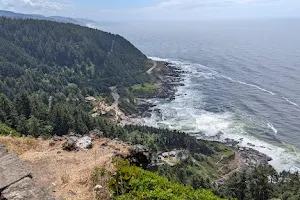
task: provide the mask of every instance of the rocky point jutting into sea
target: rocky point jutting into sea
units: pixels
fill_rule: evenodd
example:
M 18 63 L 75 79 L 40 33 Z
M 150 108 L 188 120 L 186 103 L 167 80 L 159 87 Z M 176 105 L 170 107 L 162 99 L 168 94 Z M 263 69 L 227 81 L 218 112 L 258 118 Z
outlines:
M 176 100 L 168 101 L 156 99 L 150 102 L 156 105 L 154 109 L 159 109 L 161 114 L 152 114 L 151 118 L 146 119 L 148 125 L 175 129 L 195 133 L 204 133 L 207 137 L 216 136 L 219 132 L 223 133 L 221 140 L 229 138 L 239 142 L 243 146 L 255 149 L 272 157 L 271 164 L 279 171 L 300 169 L 300 141 L 299 132 L 300 128 L 299 117 L 300 112 L 299 79 L 299 49 L 300 42 L 294 42 L 299 40 L 299 20 L 279 20 L 275 20 L 221 21 L 157 22 L 126 22 L 115 25 L 105 26 L 106 30 L 122 34 L 147 55 L 155 57 L 166 58 L 168 62 L 174 63 L 184 71 L 189 71 L 183 82 L 185 86 L 177 87 Z
M 126 120 L 125 124 L 139 124 L 149 126 L 155 125 L 148 120 L 154 115 L 159 116 L 163 122 L 163 118 L 161 109 L 157 108 L 157 100 L 170 102 L 175 100 L 178 96 L 177 94 L 178 88 L 185 86 L 184 80 L 189 71 L 186 71 L 174 63 L 167 61 L 160 61 L 154 61 L 158 63 L 158 67 L 152 71 L 159 77 L 159 79 L 161 86 L 155 98 L 151 99 L 141 98 L 137 99 L 139 114 L 134 116 L 130 116 L 130 118 Z M 218 141 L 233 147 L 238 155 L 240 162 L 239 167 L 239 171 L 247 167 L 254 167 L 260 165 L 266 164 L 273 159 L 269 156 L 252 148 L 246 147 L 241 146 L 241 141 L 226 138 L 223 140 L 217 137 L 199 137 L 199 133 L 195 134 L 191 133 L 200 139 L 206 139 L 212 141 Z M 168 69 L 162 73 L 163 69 Z M 155 127 L 160 127 L 159 124 Z M 169 128 L 168 126 L 163 128 Z

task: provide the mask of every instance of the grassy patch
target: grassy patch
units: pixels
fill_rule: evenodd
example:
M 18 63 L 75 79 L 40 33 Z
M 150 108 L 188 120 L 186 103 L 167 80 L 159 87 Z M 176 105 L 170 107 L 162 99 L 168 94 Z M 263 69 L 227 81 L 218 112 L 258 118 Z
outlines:
M 131 89 L 133 93 L 136 97 L 140 97 L 145 98 L 150 97 L 154 97 L 157 92 L 159 88 L 159 85 L 157 84 L 147 83 L 143 83 L 145 84 L 137 84 L 131 87 Z

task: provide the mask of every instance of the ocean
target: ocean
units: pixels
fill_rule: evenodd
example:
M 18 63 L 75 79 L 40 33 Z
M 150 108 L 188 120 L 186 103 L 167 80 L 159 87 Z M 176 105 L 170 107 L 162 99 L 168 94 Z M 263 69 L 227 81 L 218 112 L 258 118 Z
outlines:
M 144 119 L 146 125 L 175 129 L 185 131 L 205 139 L 222 141 L 228 138 L 240 141 L 240 145 L 253 148 L 268 155 L 274 159 L 270 163 L 278 170 L 300 170 L 300 23 L 300 19 L 273 19 L 271 20 L 225 21 L 160 21 L 107 23 L 100 29 L 122 35 L 148 56 L 158 60 L 165 60 L 173 63 L 185 71 L 183 84 L 185 85 L 178 88 L 175 100 L 171 101 L 155 99 L 151 100 L 162 113 L 153 113 L 151 117 Z

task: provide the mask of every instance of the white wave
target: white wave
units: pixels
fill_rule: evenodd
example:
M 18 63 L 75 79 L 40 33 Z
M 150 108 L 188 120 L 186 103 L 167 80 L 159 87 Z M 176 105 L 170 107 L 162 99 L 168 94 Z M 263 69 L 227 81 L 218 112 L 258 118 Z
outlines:
M 249 135 L 243 131 L 239 132 L 234 132 L 232 133 L 226 132 L 223 137 L 227 137 L 234 140 L 239 141 L 241 137 L 243 139 L 239 145 L 245 147 L 251 148 L 254 149 L 271 157 L 272 161 L 268 162 L 278 171 L 280 171 L 294 169 L 300 170 L 300 152 L 296 149 L 289 146 L 285 144 L 278 145 L 272 144 L 269 143 Z
M 280 171 L 294 169 L 300 170 L 300 153 L 295 148 L 293 149 L 285 145 L 274 145 L 257 138 L 248 134 L 247 133 L 244 128 L 244 124 L 235 122 L 231 113 L 226 113 L 218 114 L 205 111 L 198 111 L 191 108 L 177 107 L 179 100 L 177 100 L 177 103 L 170 102 L 166 102 L 163 104 L 158 104 L 157 108 L 161 109 L 161 116 L 154 114 L 149 118 L 145 118 L 145 123 L 152 126 L 184 131 L 193 134 L 202 133 L 205 135 L 198 135 L 198 139 L 206 139 L 210 138 L 213 140 L 225 141 L 226 137 L 240 142 L 240 146 L 251 148 L 255 149 L 271 157 L 273 159 L 270 163 L 276 170 Z M 276 134 L 278 130 L 269 122 L 269 126 Z
M 242 84 L 245 85 L 256 88 L 260 90 L 268 93 L 272 95 L 277 95 L 275 93 L 266 89 L 265 89 L 253 84 L 249 84 L 241 81 L 237 81 L 237 82 Z
M 150 59 L 156 61 L 160 61 L 169 62 L 170 60 L 169 59 L 165 59 L 156 57 L 147 57 Z
M 266 89 L 253 84 L 250 84 L 242 81 L 236 80 L 233 79 L 227 76 L 223 75 L 220 76 L 222 77 L 233 82 L 242 84 L 243 85 L 249 86 L 260 90 L 270 94 L 274 96 L 276 95 L 275 93 L 271 91 Z
M 296 103 L 283 96 L 282 98 L 286 101 L 292 105 L 296 106 L 296 107 L 300 108 L 300 106 Z
M 273 159 L 270 163 L 278 171 L 295 169 L 296 170 L 300 170 L 300 152 L 296 149 L 286 144 L 276 143 L 272 144 L 248 134 L 245 128 L 246 125 L 242 122 L 236 121 L 233 113 L 226 112 L 224 113 L 215 113 L 202 110 L 200 104 L 206 104 L 202 100 L 201 93 L 195 91 L 191 85 L 194 84 L 191 80 L 191 76 L 187 75 L 184 81 L 185 86 L 178 88 L 176 100 L 171 101 L 155 100 L 156 108 L 160 109 L 161 113 L 152 113 L 152 117 L 144 119 L 144 123 L 148 125 L 184 131 L 193 134 L 202 133 L 206 136 L 199 135 L 199 138 L 206 138 L 214 137 L 214 139 L 218 138 L 219 141 L 223 141 L 227 138 L 229 138 L 240 142 L 240 146 L 252 148 L 257 150 L 269 156 Z M 184 70 L 195 72 L 200 65 L 195 66 L 194 63 L 175 61 L 167 59 L 153 58 L 155 60 L 162 60 L 172 62 Z M 224 76 L 214 71 L 213 75 L 217 77 L 222 77 L 234 82 L 252 87 L 268 93 L 275 96 L 276 94 L 271 91 L 267 90 L 256 85 L 250 84 L 240 81 L 235 80 L 229 77 Z M 278 132 L 272 123 L 268 122 L 267 127 L 277 134 Z M 293 102 L 288 102 L 290 103 L 298 107 L 299 105 Z
M 223 75 L 215 70 L 206 66 L 199 64 L 193 63 L 186 61 L 173 60 L 169 59 L 164 59 L 156 57 L 147 57 L 153 60 L 160 61 L 171 62 L 177 65 L 182 66 L 182 65 L 187 66 L 197 65 L 197 68 L 201 67 L 202 68 L 210 71 L 212 73 L 196 72 L 194 73 L 200 73 L 200 75 L 203 75 L 206 79 L 210 79 L 214 77 L 212 76 L 216 76 L 224 78 L 230 81 L 244 85 L 258 89 L 262 91 L 270 94 L 274 96 L 277 94 L 271 91 L 254 84 L 247 83 L 239 80 L 234 80 L 233 78 Z M 293 105 L 297 105 L 300 109 L 300 106 L 295 103 L 290 101 Z M 195 69 L 191 71 L 195 71 Z
M 274 127 L 272 123 L 269 122 L 267 125 L 268 125 L 268 129 L 269 128 L 273 131 L 275 135 L 278 133 L 278 130 Z
M 231 119 L 231 115 L 228 113 L 221 114 L 217 114 L 209 112 L 206 111 L 199 115 L 195 115 L 194 117 L 196 120 L 195 126 L 197 126 L 197 129 L 202 131 L 206 133 L 207 136 L 215 136 L 218 134 L 227 130 L 232 126 Z

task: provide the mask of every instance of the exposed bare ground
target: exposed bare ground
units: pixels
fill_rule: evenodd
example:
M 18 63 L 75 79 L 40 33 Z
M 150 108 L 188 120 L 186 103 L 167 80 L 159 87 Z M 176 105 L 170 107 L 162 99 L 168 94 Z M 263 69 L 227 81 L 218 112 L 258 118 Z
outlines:
M 114 87 L 110 87 L 112 96 L 113 96 L 114 100 L 114 101 L 112 105 L 109 105 L 103 101 L 99 100 L 94 101 L 93 104 L 93 112 L 101 114 L 103 112 L 107 113 L 113 110 L 115 114 L 112 116 L 112 120 L 116 122 L 125 118 L 126 117 L 124 113 L 123 113 L 119 107 L 119 100 L 120 96 L 117 91 L 117 87 L 115 85 Z
M 19 154 L 19 155 L 31 149 L 33 149 L 37 148 L 39 141 L 35 139 L 31 138 L 21 138 L 9 137 L 1 136 L 0 139 L 0 144 L 4 144 L 10 152 L 13 152 Z
M 121 154 L 126 155 L 129 151 L 129 146 L 123 143 L 114 141 L 110 141 L 106 139 L 101 139 L 95 140 L 93 148 L 89 150 L 81 150 L 77 152 L 67 152 L 62 150 L 61 147 L 64 141 L 60 141 L 54 143 L 48 140 L 43 140 L 23 138 L 0 137 L 0 143 L 6 145 L 10 151 L 13 151 L 19 154 L 21 159 L 27 163 L 31 169 L 34 179 L 43 187 L 48 189 L 53 195 L 59 199 L 76 200 L 93 200 L 93 193 L 91 179 L 91 174 L 95 168 L 105 168 L 110 171 L 113 171 L 113 165 L 112 160 L 115 154 Z
M 237 152 L 235 152 L 235 156 L 234 159 L 229 161 L 228 164 L 222 165 L 221 166 L 219 169 L 220 172 L 222 172 L 222 180 L 226 180 L 230 178 L 234 173 L 241 171 L 245 168 L 245 164 L 241 158 L 240 154 Z M 222 162 L 223 158 L 224 159 L 223 155 L 221 159 L 218 163 Z

